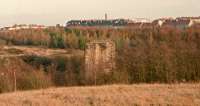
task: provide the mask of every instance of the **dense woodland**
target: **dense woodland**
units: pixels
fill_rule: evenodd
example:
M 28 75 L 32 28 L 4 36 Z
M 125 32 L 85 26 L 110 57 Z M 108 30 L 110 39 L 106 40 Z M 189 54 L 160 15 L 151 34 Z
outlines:
M 50 28 L 42 30 L 28 30 L 6 31 L 0 31 L 0 39 L 5 41 L 5 45 L 17 45 L 40 46 L 47 48 L 76 49 L 84 50 L 87 42 L 100 39 L 110 39 L 116 43 L 116 48 L 117 52 L 116 61 L 117 62 L 116 69 L 109 75 L 97 75 L 96 84 L 100 85 L 105 84 L 113 84 L 122 83 L 126 84 L 141 83 L 169 83 L 198 82 L 200 81 L 200 29 L 196 28 L 178 29 L 167 27 L 163 28 L 114 28 L 72 28 L 74 29 L 66 28 Z M 86 81 L 83 76 L 84 71 L 84 58 L 75 56 L 70 58 L 57 57 L 51 58 L 32 56 L 25 57 L 10 59 L 0 59 L 0 72 L 8 72 L 6 78 L 0 77 L 0 92 L 13 91 L 13 80 L 11 71 L 16 70 L 17 74 L 17 89 L 20 90 L 43 88 L 51 86 L 65 86 L 88 85 L 93 85 L 94 83 Z

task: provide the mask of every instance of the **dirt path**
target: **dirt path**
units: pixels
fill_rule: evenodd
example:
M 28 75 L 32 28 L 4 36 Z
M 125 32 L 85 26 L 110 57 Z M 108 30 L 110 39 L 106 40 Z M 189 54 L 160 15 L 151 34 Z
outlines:
M 0 94 L 0 106 L 200 106 L 200 84 L 188 84 L 170 85 L 154 84 L 152 85 L 142 84 L 140 85 L 113 85 L 109 86 L 91 87 L 80 87 L 58 88 L 52 88 L 43 90 L 33 91 L 20 92 L 7 94 Z

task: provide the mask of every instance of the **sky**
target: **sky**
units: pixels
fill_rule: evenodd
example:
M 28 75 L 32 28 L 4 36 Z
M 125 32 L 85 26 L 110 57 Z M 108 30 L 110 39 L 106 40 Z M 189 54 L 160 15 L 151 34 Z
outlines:
M 109 19 L 116 18 L 124 18 L 128 19 L 139 18 L 147 18 L 152 20 L 157 18 L 164 17 L 192 16 L 200 16 L 200 0 L 0 0 L 0 26 L 7 26 L 15 24 L 39 24 L 50 25 L 63 24 L 67 21 L 73 19 L 104 19 L 104 14 L 107 13 Z

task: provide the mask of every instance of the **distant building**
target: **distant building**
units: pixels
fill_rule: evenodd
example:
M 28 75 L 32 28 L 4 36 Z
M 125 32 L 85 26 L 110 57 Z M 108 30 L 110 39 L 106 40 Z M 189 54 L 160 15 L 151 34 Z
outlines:
M 200 17 L 196 18 L 194 18 L 190 19 L 190 24 L 189 25 L 190 27 L 195 26 L 199 26 L 200 24 Z
M 151 20 L 150 19 L 142 18 L 136 18 L 132 19 L 133 22 L 138 23 L 151 23 Z
M 129 24 L 128 22 L 127 27 L 138 28 L 149 28 L 153 26 L 152 23 L 152 22 L 145 20 L 138 20 L 136 21 L 129 21 Z
M 178 17 L 176 18 L 164 18 L 158 19 L 153 21 L 152 23 L 154 26 L 165 27 L 170 27 L 182 29 L 198 25 L 199 23 L 200 25 L 200 17 Z
M 111 20 L 72 20 L 67 22 L 66 25 L 68 27 L 84 26 L 124 26 L 128 24 L 129 20 L 123 19 L 115 19 Z
M 136 18 L 132 20 L 128 19 L 108 19 L 108 17 L 106 13 L 105 15 L 105 19 L 103 20 L 71 20 L 67 22 L 65 26 L 68 27 L 103 27 L 101 26 L 106 27 L 120 27 L 129 26 L 136 27 L 151 26 L 151 21 L 149 19 L 141 18 Z
M 153 25 L 156 26 L 162 27 L 163 26 L 167 24 L 172 22 L 174 19 L 175 18 L 159 18 L 161 19 L 157 19 L 152 22 Z
M 174 23 L 171 23 L 175 26 L 174 27 L 181 29 L 182 29 L 190 27 L 190 21 L 192 20 L 188 19 L 179 19 L 177 18 Z

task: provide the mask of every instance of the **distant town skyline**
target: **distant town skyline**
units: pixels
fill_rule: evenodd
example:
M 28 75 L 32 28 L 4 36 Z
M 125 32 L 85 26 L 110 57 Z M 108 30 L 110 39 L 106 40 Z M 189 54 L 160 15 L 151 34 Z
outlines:
M 199 0 L 142 0 L 2 0 L 0 4 L 0 26 L 6 26 L 16 24 L 41 24 L 48 25 L 63 24 L 67 21 L 73 19 L 103 19 L 106 12 L 108 15 L 108 19 L 117 18 L 124 18 L 128 19 L 139 18 L 146 18 L 151 20 L 162 17 L 168 17 L 191 16 L 200 16 L 199 11 L 200 11 Z

